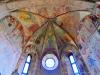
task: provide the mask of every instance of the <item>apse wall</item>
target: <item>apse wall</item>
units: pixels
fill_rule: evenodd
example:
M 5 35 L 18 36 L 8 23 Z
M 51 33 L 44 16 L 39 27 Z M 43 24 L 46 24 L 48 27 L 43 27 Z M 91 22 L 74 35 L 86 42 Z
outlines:
M 16 27 L 13 25 L 12 26 L 7 22 L 7 19 L 2 19 L 2 20 L 0 20 L 0 40 L 1 42 L 0 42 L 0 60 L 1 62 L 0 62 L 0 72 L 1 72 L 1 75 L 11 75 L 12 72 L 15 70 L 16 67 L 16 65 L 22 51 L 22 43 L 21 42 L 22 42 L 22 37 L 21 36 L 22 34 L 21 35 L 19 30 L 21 29 L 17 30 L 17 27 L 16 30 L 14 31 L 14 33 L 12 33 L 12 30 Z M 100 60 L 100 57 L 99 54 L 96 54 L 100 52 L 100 44 L 98 44 L 99 42 L 98 40 L 100 40 L 100 38 L 99 35 L 97 31 L 96 32 L 94 32 L 95 31 L 95 27 L 93 26 L 93 23 L 91 28 L 91 24 L 87 22 L 85 24 L 84 27 L 82 27 L 82 29 L 80 30 L 80 32 L 79 32 L 80 35 L 78 35 L 81 36 L 81 38 L 83 38 L 84 42 L 81 41 L 81 46 L 82 46 L 82 49 L 80 49 L 80 53 L 81 53 L 81 55 L 83 56 L 83 59 L 84 59 L 85 63 L 87 66 L 89 70 L 90 73 L 94 75 L 99 75 L 99 72 L 100 72 L 100 66 L 98 66 L 99 65 L 100 61 L 97 61 Z M 41 9 L 42 7 L 41 7 L 42 5 L 38 7 L 37 7 L 37 4 L 35 4 L 35 2 L 33 2 L 31 3 L 31 2 L 28 1 L 28 2 L 24 2 L 24 5 L 23 5 L 23 2 L 22 3 L 19 3 L 19 2 L 14 2 L 14 5 L 12 1 L 11 3 L 7 4 L 10 9 L 12 9 L 12 10 L 16 10 L 16 9 L 23 8 L 22 11 L 24 9 L 28 10 L 29 11 L 30 10 L 30 11 L 35 11 L 37 13 L 38 12 L 40 13 L 40 11 L 41 11 L 41 14 L 47 16 L 48 14 L 47 13 L 45 13 L 47 10 L 45 10 L 45 8 Z M 22 25 L 24 29 L 25 27 L 27 28 L 32 25 L 30 23 L 26 24 L 26 20 L 27 22 L 30 22 L 30 20 L 29 20 L 30 18 L 29 18 L 30 12 L 29 15 L 25 15 L 25 13 L 21 12 L 20 17 L 21 20 L 25 20 L 23 21 L 24 23 L 22 23 L 23 25 Z M 18 70 L 19 74 L 21 74 L 23 67 L 24 64 L 23 64 L 24 63 L 24 61 L 21 62 L 20 67 L 19 67 L 19 71 Z M 37 19 L 35 19 L 36 20 L 36 22 L 32 20 L 32 24 L 35 24 L 36 23 L 36 24 L 39 24 L 39 27 L 43 23 Z M 74 4 L 74 6 L 76 5 L 76 7 L 74 8 L 74 7 L 71 7 L 71 8 L 76 9 L 76 8 L 78 9 L 77 6 L 78 5 L 79 8 L 80 8 L 80 6 L 83 8 L 84 7 L 84 3 L 83 6 L 81 6 L 82 4 L 80 2 L 77 4 L 75 1 L 76 4 Z M 26 32 L 28 35 L 29 33 L 28 34 L 26 29 L 22 31 L 21 32 Z M 69 75 L 72 75 L 72 73 L 71 70 L 69 71 Z M 65 7 L 68 8 L 65 5 L 64 8 L 63 8 L 63 6 L 62 7 L 63 9 L 64 9 L 64 11 L 66 10 Z M 60 1 L 57 5 L 54 4 L 55 6 L 59 6 Z M 49 13 L 49 16 L 52 16 L 51 12 Z M 91 33 L 93 33 L 93 34 L 91 38 L 88 37 L 91 36 Z M 67 63 L 67 66 L 70 65 L 70 63 Z M 59 11 L 54 12 L 58 14 Z M 85 42 L 85 39 L 88 39 L 89 38 L 89 41 L 86 40 Z M 51 5 L 47 5 L 47 8 L 48 6 L 51 7 Z M 28 7 L 29 9 L 23 7 Z M 30 9 L 31 7 L 34 7 L 32 9 Z M 38 17 L 35 17 L 31 19 L 33 19 Z M 62 12 L 62 10 L 60 10 L 60 12 Z M 72 27 L 76 25 L 73 24 L 73 26 Z M 89 31 L 88 31 L 88 27 L 89 27 Z M 35 10 L 38 9 L 39 11 Z M 2 15 L 0 14 L 1 15 L 1 18 L 2 18 Z M 31 27 L 30 28 L 32 31 L 33 29 L 31 29 Z M 69 4 L 71 0 L 69 1 Z M 81 4 L 80 6 L 78 4 Z M 2 10 L 2 11 L 5 11 L 5 10 Z M 82 40 L 82 39 L 79 39 L 79 40 Z M 22 61 L 24 58 L 22 58 Z M 64 22 L 67 18 L 66 19 L 64 18 L 65 19 Z M 68 29 L 71 30 L 67 27 Z M 38 1 L 37 3 L 39 3 Z M 70 69 L 68 68 L 68 70 Z M 86 5 L 85 8 L 86 8 Z M 65 61 L 68 62 L 68 61 Z M 69 67 L 71 68 L 70 66 Z M 32 3 L 34 3 L 32 4 Z M 87 5 L 88 6 L 88 4 Z M 28 5 L 26 6 L 26 5 Z M 44 6 L 45 7 L 45 5 Z M 59 8 L 57 10 L 58 10 Z M 43 13 L 43 12 L 45 12 Z M 5 14 L 4 15 L 5 16 Z M 13 17 L 12 18 L 13 19 Z M 72 21 L 74 21 L 72 20 Z M 35 28 L 33 27 L 33 28 Z M 78 30 L 76 29 L 76 30 Z M 73 33 L 75 33 L 73 32 Z M 14 35 L 16 35 L 14 36 Z M 25 44 L 23 43 L 23 44 Z M 95 45 L 95 44 L 97 44 Z M 91 67 L 92 66 L 92 68 Z M 33 1 L 33 0 L 32 0 Z M 36 1 L 37 1 L 37 0 Z M 40 2 L 41 3 L 41 2 Z M 43 3 L 44 3 L 44 2 Z M 29 7 L 30 7 L 30 8 Z M 40 9 L 41 9 L 41 10 Z M 52 10 L 52 9 L 51 9 Z M 3 13 L 2 13 L 3 14 Z M 24 14 L 24 15 L 23 14 Z M 18 16 L 18 15 L 17 15 Z M 22 15 L 23 15 L 23 16 Z M 53 15 L 54 16 L 54 15 Z M 31 16 L 32 17 L 32 16 Z M 72 17 L 73 18 L 73 17 Z M 38 20 L 38 21 L 37 21 Z M 69 21 L 69 20 L 68 20 Z M 22 22 L 22 21 L 21 22 Z M 33 23 L 34 22 L 34 23 Z M 20 24 L 19 24 L 20 25 Z M 25 25 L 24 25 L 25 24 Z M 69 25 L 70 26 L 70 25 Z M 73 30 L 73 29 L 72 29 Z M 25 36 L 25 35 L 24 35 Z M 95 46 L 95 47 L 94 47 Z M 35 70 L 36 71 L 36 70 Z M 98 74 L 97 74 L 98 73 Z
M 99 66 L 100 62 L 100 31 L 99 33 L 100 29 L 100 17 L 98 17 L 95 15 L 88 15 L 88 17 L 87 15 L 81 23 L 81 27 L 82 26 L 80 30 L 79 31 L 78 39 L 80 44 L 80 52 L 83 58 L 85 63 L 87 66 L 89 70 L 90 75 L 100 75 L 100 64 Z
M 15 70 L 17 66 L 16 66 L 21 53 L 21 49 L 20 40 L 21 40 L 19 36 L 19 39 L 15 39 L 18 37 L 13 37 L 12 34 L 10 34 L 11 27 L 10 29 L 6 21 L 4 20 L 6 19 L 0 19 L 0 71 L 1 75 L 11 75 L 11 73 Z
M 13 47 L 12 46 L 7 39 L 8 38 L 4 38 L 6 37 L 2 34 L 4 33 L 0 33 L 0 71 L 1 75 L 11 75 L 12 71 L 15 69 L 20 53 L 20 51 L 19 50 L 15 50 L 17 49 Z

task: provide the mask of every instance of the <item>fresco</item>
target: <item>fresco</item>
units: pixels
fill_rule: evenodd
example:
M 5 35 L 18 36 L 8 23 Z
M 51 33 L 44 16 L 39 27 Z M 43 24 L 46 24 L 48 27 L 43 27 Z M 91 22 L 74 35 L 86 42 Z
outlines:
M 8 41 L 10 40 L 6 39 L 8 38 L 4 36 L 6 35 L 2 35 L 4 34 L 0 32 L 0 41 L 4 41 L 2 42 L 0 42 L 0 60 L 1 62 L 0 63 L 1 67 L 0 65 L 1 68 L 0 69 L 1 75 L 4 74 L 2 75 L 7 75 L 7 74 L 11 75 L 11 73 L 15 68 L 21 53 L 20 48 L 19 49 L 18 45 L 14 46 L 16 44 L 10 44 L 12 43 Z M 11 64 L 13 65 L 8 65 Z M 6 69 L 4 68 L 7 67 Z M 5 59 L 5 60 L 4 61 L 4 59 Z
M 89 67 L 90 65 L 94 70 L 94 74 L 99 75 L 100 73 L 100 66 L 98 64 L 100 63 L 99 59 L 100 61 L 100 55 L 98 54 L 100 51 L 100 43 L 99 39 L 100 41 L 100 37 L 98 33 L 99 32 L 96 32 L 91 40 L 93 40 L 89 42 L 89 46 L 90 52 L 88 56 Z
M 84 22 L 83 26 L 83 28 L 84 26 L 86 30 L 83 31 L 87 33 L 82 36 L 83 33 L 82 32 L 78 35 L 80 35 L 80 41 L 82 48 L 81 50 L 80 48 L 80 51 L 84 59 L 84 60 L 86 63 L 88 67 L 91 72 L 90 71 L 91 75 L 99 75 L 100 73 L 100 65 L 99 67 L 100 60 L 99 62 L 100 58 L 100 54 L 99 56 L 100 48 L 100 36 L 98 30 L 98 29 L 100 25 L 100 18 L 94 15 L 88 15 L 90 16 L 85 16 L 87 17 L 82 20 L 85 22 L 87 21 L 87 22 L 86 26 L 87 25 L 86 27 Z M 86 34 L 88 34 L 89 33 L 91 34 L 87 36 Z M 84 36 L 88 38 L 83 38 Z M 89 19 L 92 21 L 88 21 Z M 82 30 L 83 29 L 79 30 L 82 31 Z M 85 19 L 86 21 L 84 21 Z M 93 26 L 90 26 L 91 25 Z
M 86 52 L 91 48 L 86 46 L 87 44 L 85 44 L 88 40 L 93 32 L 95 32 L 96 29 L 93 22 L 92 23 L 91 17 L 87 16 L 85 18 L 81 23 L 82 23 L 82 26 L 80 26 L 79 21 L 80 17 L 78 12 L 75 12 L 67 13 L 70 12 L 73 8 L 74 10 L 79 7 L 73 7 L 74 3 L 74 0 L 59 0 L 61 1 L 56 0 L 52 1 L 52 0 L 47 1 L 47 0 L 40 1 L 38 0 L 30 0 L 30 2 L 28 1 L 26 5 L 26 3 L 24 4 L 15 2 L 14 4 L 12 3 L 10 7 L 10 3 L 7 4 L 8 8 L 11 7 L 11 8 L 24 6 L 24 7 L 21 8 L 17 10 L 15 9 L 7 16 L 0 20 L 0 32 L 2 32 L 2 34 L 6 36 L 6 38 L 10 43 L 12 46 L 16 46 L 16 49 L 20 51 L 20 56 L 18 61 L 15 67 L 14 66 L 14 71 L 11 73 L 16 72 L 16 70 L 19 68 L 18 72 L 22 73 L 21 72 L 23 65 L 25 57 L 28 53 L 31 53 L 34 58 L 38 59 L 40 59 L 36 61 L 36 63 L 33 61 L 36 65 L 35 66 L 36 68 L 35 69 L 36 75 L 43 75 L 47 72 L 43 73 L 39 71 L 42 70 L 40 71 L 44 70 L 36 67 L 42 67 L 41 66 L 37 64 L 40 64 L 40 60 L 43 55 L 41 55 L 47 51 L 49 51 L 54 50 L 59 58 L 60 60 L 60 55 L 63 49 L 64 48 L 70 44 L 72 46 L 77 47 L 76 43 L 75 42 L 77 35 L 77 29 L 80 29 L 79 35 L 81 39 L 82 45 L 85 45 L 85 48 L 83 47 L 85 50 L 86 51 L 82 50 L 83 55 L 84 55 L 88 54 L 89 59 L 86 59 L 87 62 L 89 60 L 88 64 L 91 66 L 91 65 L 95 65 L 95 71 L 97 72 L 100 70 L 98 69 L 96 64 L 98 64 L 97 62 L 89 63 L 92 61 L 96 61 L 96 59 L 92 58 L 91 54 L 90 54 Z M 65 59 L 65 57 L 61 60 L 63 63 L 61 65 L 64 75 L 69 74 L 69 75 L 73 75 L 71 71 L 71 67 L 68 65 L 71 63 L 65 63 L 65 61 L 68 62 L 69 62 L 67 58 L 67 60 L 63 60 Z M 85 69 L 83 63 L 82 58 L 77 56 L 78 62 L 80 67 L 83 73 L 83 69 Z M 33 74 L 33 64 L 31 68 L 32 70 L 29 75 Z M 100 58 L 99 54 L 96 54 L 96 58 Z M 57 69 L 58 72 L 57 73 L 60 75 L 60 70 L 61 69 Z M 11 54 L 15 54 L 17 50 L 13 50 L 15 51 Z M 66 65 L 70 67 L 70 69 L 66 67 L 63 66 Z M 97 46 L 97 50 L 95 50 L 96 52 L 100 50 L 99 49 Z M 77 50 L 73 50 L 73 52 L 79 51 Z M 79 6 L 81 7 L 85 7 L 85 5 L 83 6 Z M 80 5 L 79 3 L 75 5 Z M 88 5 L 87 3 L 86 7 Z M 34 56 L 38 55 L 37 56 L 37 57 Z M 49 73 L 45 74 L 48 75 L 48 74 Z M 82 27 L 81 29 L 79 28 Z M 93 69 L 94 71 L 94 66 Z M 56 75 L 56 71 L 55 72 Z M 67 52 L 67 49 L 66 50 Z
M 61 66 L 63 67 L 61 69 L 62 70 L 62 75 L 67 75 L 70 74 L 70 75 L 73 75 L 70 73 L 70 70 L 67 70 L 72 68 L 67 68 L 71 66 L 68 66 L 70 64 L 68 60 L 68 58 L 66 58 L 66 56 L 62 56 L 62 59 L 61 59 Z M 65 66 L 65 65 L 67 65 Z M 66 63 L 67 62 L 67 63 Z M 68 67 L 67 67 L 68 66 Z
M 81 27 L 79 33 L 80 37 L 81 35 L 81 40 L 84 42 L 88 41 L 88 40 L 95 31 L 96 30 L 96 26 L 95 28 L 93 21 L 92 23 L 93 20 L 91 18 L 92 15 L 88 15 L 90 16 L 87 16 L 83 19 L 81 23 Z M 83 34 L 83 32 L 84 32 L 84 33 Z

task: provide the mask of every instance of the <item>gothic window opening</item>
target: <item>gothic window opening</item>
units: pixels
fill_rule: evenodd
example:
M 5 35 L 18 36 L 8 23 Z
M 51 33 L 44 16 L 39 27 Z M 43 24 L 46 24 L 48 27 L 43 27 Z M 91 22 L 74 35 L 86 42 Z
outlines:
M 74 72 L 74 75 L 80 75 L 80 73 L 75 59 L 73 55 L 70 55 L 69 58 L 73 72 Z
M 27 75 L 30 67 L 31 61 L 32 58 L 30 54 L 29 54 L 26 59 L 24 67 L 22 73 L 22 75 Z

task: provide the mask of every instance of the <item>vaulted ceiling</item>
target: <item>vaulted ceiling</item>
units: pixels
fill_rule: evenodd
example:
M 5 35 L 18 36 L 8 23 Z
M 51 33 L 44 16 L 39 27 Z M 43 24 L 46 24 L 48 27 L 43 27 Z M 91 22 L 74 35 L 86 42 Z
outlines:
M 22 50 L 25 50 L 22 52 L 29 53 L 31 52 L 29 51 L 35 52 L 35 50 L 39 51 L 39 52 L 41 55 L 43 51 L 41 50 L 44 50 L 49 47 L 47 46 L 51 46 L 55 48 L 59 47 L 58 52 L 59 54 L 59 49 L 63 49 L 61 47 L 65 46 L 62 44 L 66 42 L 78 47 L 77 46 L 78 42 L 77 44 L 78 38 L 77 40 L 78 31 L 79 31 L 81 27 L 80 23 L 83 18 L 84 14 L 82 13 L 81 15 L 81 11 L 88 12 L 90 12 L 90 14 L 93 10 L 94 3 L 90 3 L 82 1 L 70 0 L 19 0 L 21 1 L 13 0 L 6 0 L 4 1 L 2 0 L 1 3 L 3 2 L 5 3 L 3 3 L 9 12 L 9 15 L 5 16 L 0 22 L 1 28 L 0 26 L 1 30 L 0 31 L 3 31 L 9 38 L 11 42 L 14 37 L 15 39 L 14 38 L 15 43 L 17 41 L 16 45 L 19 43 Z M 34 52 L 33 56 L 35 54 Z M 18 41 L 16 40 L 19 39 Z M 38 49 L 40 50 L 37 50 Z
M 87 3 L 79 1 L 71 0 L 59 0 L 61 1 L 56 0 L 52 1 L 54 0 L 48 0 L 50 1 L 44 0 L 33 0 L 35 1 L 31 0 L 26 1 L 22 0 L 17 2 L 17 0 L 8 0 L 9 2 L 7 4 L 7 8 L 10 9 L 11 12 L 12 10 L 11 14 L 16 14 L 13 16 L 17 17 L 20 22 L 21 22 L 23 27 L 27 29 L 26 27 L 30 27 L 29 28 L 33 25 L 31 24 L 36 24 L 40 26 L 41 26 L 44 21 L 50 18 L 55 18 L 57 23 L 71 38 L 71 41 L 72 39 L 75 43 L 77 37 L 75 36 L 77 36 L 77 32 L 80 27 L 80 23 L 79 25 L 80 19 L 80 13 L 78 12 L 72 12 L 74 11 L 81 10 L 85 11 L 86 10 L 90 11 L 87 9 L 92 8 L 93 4 L 91 3 Z M 30 16 L 30 12 L 33 16 L 33 18 L 31 17 Z M 31 20 L 31 18 L 34 19 L 36 20 Z M 25 22 L 27 19 L 27 23 Z M 83 5 L 86 4 L 86 6 Z M 16 2 L 11 2 L 14 1 Z

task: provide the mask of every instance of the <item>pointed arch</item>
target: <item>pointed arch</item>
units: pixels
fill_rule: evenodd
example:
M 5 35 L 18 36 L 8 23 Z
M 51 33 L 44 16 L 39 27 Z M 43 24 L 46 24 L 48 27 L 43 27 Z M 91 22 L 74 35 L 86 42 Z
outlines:
M 28 54 L 28 55 L 26 59 L 22 73 L 22 75 L 27 75 L 29 70 L 32 58 L 31 54 Z

